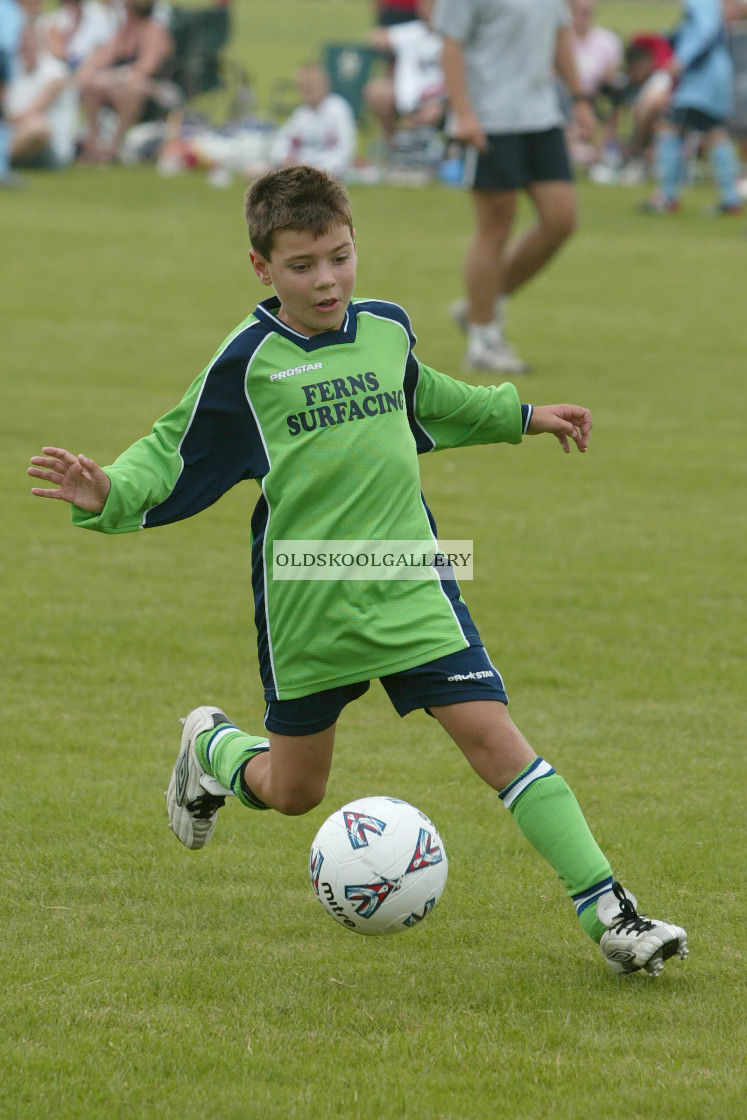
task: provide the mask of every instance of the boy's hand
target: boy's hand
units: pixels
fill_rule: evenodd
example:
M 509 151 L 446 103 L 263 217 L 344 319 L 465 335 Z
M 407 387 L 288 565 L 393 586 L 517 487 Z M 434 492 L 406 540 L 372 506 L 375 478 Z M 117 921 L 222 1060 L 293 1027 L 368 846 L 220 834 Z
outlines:
M 44 446 L 42 456 L 33 456 L 28 471 L 29 475 L 57 485 L 58 489 L 32 488 L 32 494 L 41 497 L 63 500 L 80 508 L 97 514 L 103 510 L 111 485 L 110 479 L 94 461 L 82 455 L 76 456 L 64 449 Z
M 569 438 L 574 442 L 580 452 L 586 452 L 589 443 L 590 433 L 593 423 L 590 411 L 580 406 L 569 404 L 558 404 L 553 405 L 534 407 L 526 434 L 549 433 L 555 435 L 566 453 L 570 452 Z

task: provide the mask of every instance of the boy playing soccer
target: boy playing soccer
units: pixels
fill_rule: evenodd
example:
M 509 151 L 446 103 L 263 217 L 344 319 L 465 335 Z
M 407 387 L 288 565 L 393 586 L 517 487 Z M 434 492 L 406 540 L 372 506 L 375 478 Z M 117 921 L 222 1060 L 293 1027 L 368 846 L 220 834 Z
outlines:
M 252 518 L 252 568 L 260 669 L 267 703 L 264 736 L 241 732 L 218 707 L 198 707 L 185 718 L 179 754 L 166 795 L 170 826 L 187 848 L 203 848 L 229 793 L 248 808 L 302 815 L 322 802 L 331 766 L 336 722 L 343 708 L 379 677 L 400 716 L 423 707 L 440 722 L 480 777 L 495 789 L 528 840 L 554 867 L 574 903 L 581 923 L 614 971 L 658 973 L 667 957 L 688 955 L 684 929 L 638 915 L 635 898 L 616 883 L 567 783 L 535 753 L 508 716 L 502 678 L 489 659 L 454 578 L 431 567 L 418 579 L 310 581 L 273 579 L 274 541 L 435 541 L 435 526 L 420 491 L 418 452 L 492 442 L 520 443 L 524 434 L 553 433 L 568 453 L 571 441 L 584 453 L 593 423 L 589 411 L 576 405 L 522 406 L 514 385 L 470 386 L 439 373 L 417 360 L 409 318 L 399 306 L 380 300 L 352 299 L 357 258 L 349 199 L 339 183 L 311 167 L 291 167 L 267 174 L 247 191 L 246 214 L 254 273 L 276 292 L 235 329 L 177 406 L 105 470 L 85 456 L 49 446 L 32 459 L 29 474 L 57 486 L 32 493 L 70 502 L 74 524 L 108 533 L 126 532 L 186 518 L 206 508 L 241 479 L 255 479 L 262 490 Z

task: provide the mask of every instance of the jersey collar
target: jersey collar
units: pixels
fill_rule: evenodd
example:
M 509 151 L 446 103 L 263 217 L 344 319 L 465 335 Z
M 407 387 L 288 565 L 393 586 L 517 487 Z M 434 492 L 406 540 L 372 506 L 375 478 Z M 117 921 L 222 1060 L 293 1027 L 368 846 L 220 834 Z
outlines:
M 357 327 L 357 317 L 354 304 L 350 301 L 340 330 L 326 331 L 312 337 L 307 336 L 293 330 L 285 324 L 276 315 L 281 303 L 276 295 L 259 303 L 255 311 L 256 318 L 273 331 L 291 341 L 304 351 L 309 352 L 331 345 L 355 342 Z

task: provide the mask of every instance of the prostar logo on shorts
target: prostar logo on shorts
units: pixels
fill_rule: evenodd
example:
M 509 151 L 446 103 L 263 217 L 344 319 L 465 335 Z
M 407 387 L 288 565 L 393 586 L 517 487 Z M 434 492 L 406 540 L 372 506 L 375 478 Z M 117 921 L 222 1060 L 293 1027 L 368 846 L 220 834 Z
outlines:
M 269 380 L 272 381 L 280 380 L 300 374 L 319 370 L 323 368 L 323 362 L 314 362 L 275 372 L 270 375 Z
M 467 674 L 456 674 L 448 677 L 446 681 L 453 682 L 459 682 L 469 680 L 475 680 L 494 677 L 494 671 L 486 670 L 474 672 L 472 671 Z

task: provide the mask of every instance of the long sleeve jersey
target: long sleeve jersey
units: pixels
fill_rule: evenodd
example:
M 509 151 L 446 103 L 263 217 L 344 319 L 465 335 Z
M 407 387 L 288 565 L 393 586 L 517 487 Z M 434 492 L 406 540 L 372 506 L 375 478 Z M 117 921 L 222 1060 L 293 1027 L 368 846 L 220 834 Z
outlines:
M 422 364 L 413 353 L 415 339 L 406 313 L 394 303 L 361 299 L 351 301 L 341 328 L 309 338 L 290 329 L 277 318 L 278 301 L 274 297 L 260 304 L 228 337 L 178 405 L 106 469 L 112 486 L 102 513 L 94 515 L 72 506 L 74 524 L 106 533 L 120 533 L 167 524 L 199 513 L 241 480 L 255 480 L 261 491 L 251 519 L 252 575 L 260 668 L 266 699 L 287 699 L 412 668 L 480 641 L 455 581 L 431 569 L 418 579 L 320 581 L 273 579 L 273 542 L 291 540 L 435 540 L 436 527 L 420 491 L 418 454 L 438 449 L 497 442 L 520 443 L 530 414 L 513 385 L 469 386 Z

